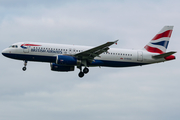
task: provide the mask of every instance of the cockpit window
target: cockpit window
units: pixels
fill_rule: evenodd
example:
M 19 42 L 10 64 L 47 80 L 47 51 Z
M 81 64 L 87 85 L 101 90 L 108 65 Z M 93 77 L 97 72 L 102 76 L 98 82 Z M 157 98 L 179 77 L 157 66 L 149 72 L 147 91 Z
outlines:
M 8 48 L 18 48 L 18 46 L 16 45 L 12 45 Z

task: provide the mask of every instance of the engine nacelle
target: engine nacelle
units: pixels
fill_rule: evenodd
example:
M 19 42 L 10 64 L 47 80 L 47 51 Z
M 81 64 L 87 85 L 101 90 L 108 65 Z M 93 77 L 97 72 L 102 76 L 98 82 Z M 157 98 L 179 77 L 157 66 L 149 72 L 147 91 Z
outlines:
M 58 55 L 56 58 L 56 64 L 63 65 L 68 65 L 72 66 L 81 64 L 81 61 L 79 60 L 77 60 L 77 58 L 70 56 L 62 55 Z
M 53 71 L 58 71 L 63 72 L 74 71 L 74 66 L 67 66 L 59 65 L 54 63 L 50 63 L 51 69 Z

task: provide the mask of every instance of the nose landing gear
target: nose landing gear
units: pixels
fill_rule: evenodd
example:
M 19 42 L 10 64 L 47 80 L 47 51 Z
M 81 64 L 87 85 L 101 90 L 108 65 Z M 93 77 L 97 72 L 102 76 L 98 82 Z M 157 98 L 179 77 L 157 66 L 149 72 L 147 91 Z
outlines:
M 26 59 L 24 62 L 24 67 L 21 69 L 24 71 L 26 71 L 27 67 L 26 69 L 27 63 Z

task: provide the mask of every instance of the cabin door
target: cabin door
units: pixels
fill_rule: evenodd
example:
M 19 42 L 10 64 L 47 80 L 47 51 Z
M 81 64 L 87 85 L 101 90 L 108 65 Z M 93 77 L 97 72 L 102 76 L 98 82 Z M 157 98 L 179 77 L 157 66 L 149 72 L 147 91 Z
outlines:
M 143 61 L 143 52 L 142 51 L 138 51 L 137 54 L 137 61 Z
M 24 43 L 22 46 L 24 54 L 25 53 L 29 53 L 29 49 L 30 45 L 29 47 L 28 43 Z

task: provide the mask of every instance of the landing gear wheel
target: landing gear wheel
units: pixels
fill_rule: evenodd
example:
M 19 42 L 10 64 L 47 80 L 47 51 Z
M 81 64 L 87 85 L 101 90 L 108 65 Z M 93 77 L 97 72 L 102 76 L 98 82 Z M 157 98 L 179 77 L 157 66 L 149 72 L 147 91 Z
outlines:
M 89 70 L 86 66 L 83 70 L 83 71 L 86 75 L 89 71 Z
M 24 59 L 24 67 L 21 69 L 24 71 L 26 71 L 27 67 L 26 69 L 27 63 L 26 59 L 25 61 Z
M 77 75 L 81 78 L 85 75 L 83 74 L 85 73 L 81 72 Z
M 26 71 L 26 67 L 23 67 L 22 70 L 25 71 Z

